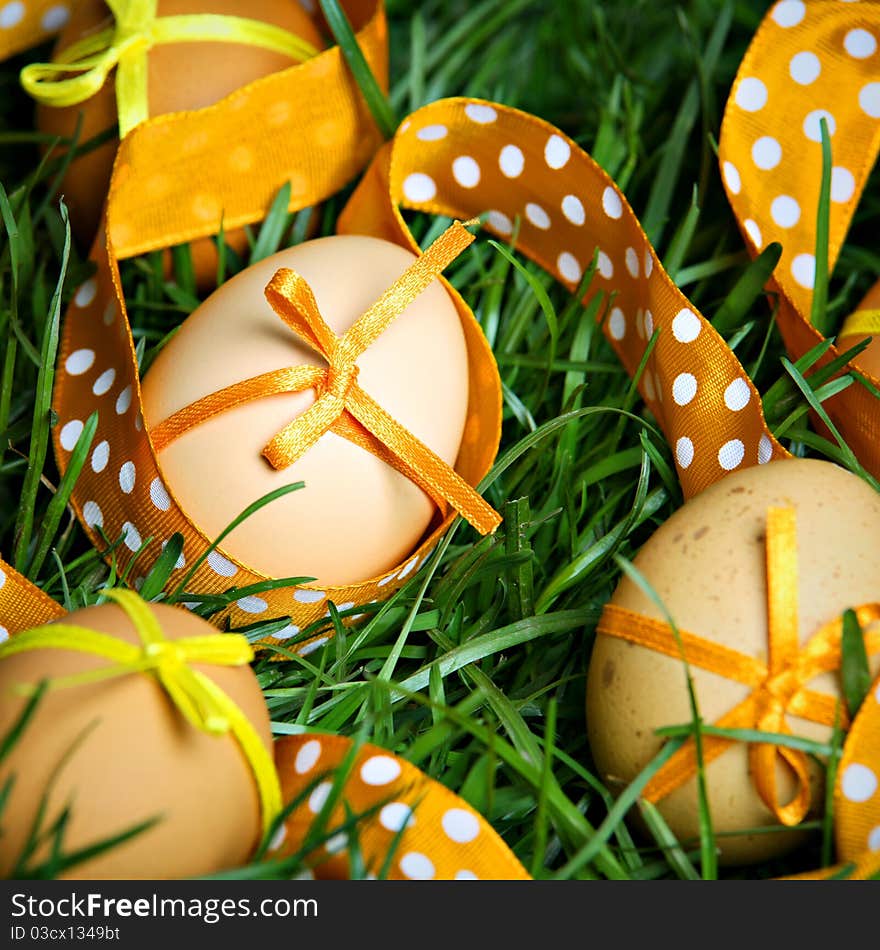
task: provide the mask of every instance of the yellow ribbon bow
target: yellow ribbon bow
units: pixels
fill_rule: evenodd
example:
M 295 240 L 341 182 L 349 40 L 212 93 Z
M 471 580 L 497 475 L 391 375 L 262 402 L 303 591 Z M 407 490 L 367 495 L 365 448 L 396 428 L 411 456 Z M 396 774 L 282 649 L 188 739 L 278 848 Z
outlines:
M 842 617 L 825 624 L 801 649 L 798 639 L 796 515 L 791 508 L 770 508 L 767 520 L 768 628 L 769 663 L 683 631 L 679 632 L 687 663 L 751 687 L 751 694 L 717 721 L 716 726 L 727 729 L 755 729 L 767 733 L 792 734 L 785 717 L 789 714 L 830 727 L 838 717 L 842 726 L 849 725 L 846 713 L 832 696 L 807 689 L 807 684 L 821 673 L 839 669 L 841 657 Z M 811 805 L 807 754 L 769 742 L 750 744 L 749 755 L 751 776 L 761 799 L 783 825 L 794 826 L 804 819 Z M 609 603 L 605 608 L 596 632 L 637 644 L 674 658 L 681 658 L 681 651 L 670 625 Z M 694 775 L 697 763 L 694 742 L 690 740 L 669 759 L 644 789 L 644 797 L 651 802 L 659 801 Z M 776 778 L 777 757 L 794 772 L 797 785 L 795 797 L 784 805 L 779 800 Z M 703 737 L 703 757 L 707 764 L 737 740 L 711 735 Z M 862 628 L 880 618 L 880 603 L 860 606 L 855 612 Z M 880 630 L 865 633 L 865 646 L 869 656 L 880 652 Z
M 192 403 L 153 428 L 150 434 L 156 453 L 190 429 L 217 414 L 251 401 L 273 395 L 317 389 L 316 403 L 272 439 L 262 451 L 265 458 L 277 471 L 290 466 L 329 430 L 370 451 L 412 480 L 435 501 L 441 511 L 448 502 L 483 535 L 492 532 L 502 519 L 469 484 L 428 447 L 395 420 L 364 391 L 357 382 L 357 359 L 475 237 L 458 221 L 439 237 L 359 319 L 343 336 L 338 338 L 323 318 L 307 281 L 290 269 L 280 269 L 266 288 L 266 297 L 273 309 L 298 337 L 327 360 L 328 367 L 302 366 L 272 371 L 225 388 Z
M 61 107 L 78 104 L 95 95 L 102 87 L 112 69 L 117 66 L 116 92 L 120 138 L 148 118 L 147 54 L 152 47 L 161 44 L 200 41 L 239 43 L 256 46 L 302 61 L 317 55 L 315 48 L 305 40 L 272 24 L 240 17 L 212 14 L 200 14 L 157 17 L 157 0 L 106 0 L 115 18 L 115 25 L 71 45 L 59 55 L 57 62 L 29 64 L 22 70 L 20 78 L 23 87 L 35 100 L 47 105 Z
M 236 634 L 214 634 L 169 641 L 148 605 L 130 590 L 104 590 L 105 596 L 119 605 L 129 617 L 141 641 L 141 648 L 106 634 L 72 624 L 53 623 L 19 633 L 0 645 L 0 661 L 11 655 L 37 649 L 71 650 L 105 658 L 115 664 L 50 681 L 49 688 L 66 688 L 133 673 L 148 673 L 155 676 L 177 709 L 194 728 L 213 735 L 233 734 L 254 776 L 260 801 L 263 832 L 268 830 L 281 809 L 281 789 L 272 758 L 249 720 L 231 698 L 205 674 L 190 667 L 194 662 L 222 666 L 242 666 L 253 660 L 253 650 L 246 637 Z

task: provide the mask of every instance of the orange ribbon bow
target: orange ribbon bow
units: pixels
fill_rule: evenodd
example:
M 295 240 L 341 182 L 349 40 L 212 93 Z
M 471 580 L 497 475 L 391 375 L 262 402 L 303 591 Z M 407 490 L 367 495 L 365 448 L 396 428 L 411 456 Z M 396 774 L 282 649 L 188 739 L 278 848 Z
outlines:
M 289 467 L 329 430 L 370 451 L 416 483 L 444 512 L 447 502 L 484 535 L 494 531 L 502 519 L 462 477 L 373 400 L 358 383 L 357 359 L 463 250 L 475 240 L 462 224 L 456 221 L 340 338 L 323 319 L 309 284 L 293 270 L 280 269 L 266 287 L 266 298 L 274 310 L 294 333 L 327 361 L 327 367 L 307 366 L 280 369 L 236 383 L 192 403 L 153 428 L 150 436 L 157 452 L 195 426 L 220 413 L 247 402 L 273 395 L 317 389 L 316 403 L 272 439 L 262 453 L 276 471 Z
M 789 714 L 823 725 L 849 725 L 846 712 L 832 696 L 807 689 L 809 682 L 821 673 L 840 668 L 842 621 L 840 617 L 822 626 L 802 648 L 798 642 L 797 566 L 796 518 L 793 508 L 773 508 L 767 513 L 768 663 L 681 630 L 681 648 L 670 625 L 611 604 L 606 606 L 596 632 L 613 636 L 675 658 L 686 657 L 687 663 L 752 687 L 750 695 L 718 720 L 716 726 L 728 729 L 756 729 L 765 733 L 792 734 L 785 717 Z M 750 745 L 749 756 L 752 778 L 761 799 L 783 825 L 797 825 L 809 811 L 811 797 L 806 753 L 769 742 Z M 645 788 L 644 797 L 651 802 L 659 801 L 693 776 L 697 763 L 694 741 L 690 740 L 667 761 Z M 780 803 L 777 785 L 777 758 L 795 774 L 797 791 L 790 803 Z M 703 757 L 708 764 L 737 740 L 719 736 L 703 736 Z M 858 607 L 855 614 L 862 628 L 880 618 L 880 603 Z M 865 632 L 865 646 L 869 655 L 880 652 L 880 630 Z

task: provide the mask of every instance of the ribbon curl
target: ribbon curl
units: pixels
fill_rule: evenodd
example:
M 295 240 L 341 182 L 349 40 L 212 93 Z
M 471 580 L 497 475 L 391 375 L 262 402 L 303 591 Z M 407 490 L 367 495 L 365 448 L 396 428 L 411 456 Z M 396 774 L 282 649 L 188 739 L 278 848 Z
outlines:
M 298 63 L 317 55 L 317 50 L 305 40 L 275 25 L 242 17 L 213 14 L 200 14 L 157 17 L 157 0 L 106 0 L 115 18 L 115 25 L 77 42 L 60 53 L 55 62 L 30 64 L 22 70 L 20 78 L 23 87 L 35 100 L 48 106 L 63 107 L 79 104 L 95 95 L 103 86 L 110 72 L 116 67 L 116 92 L 121 138 L 148 118 L 147 54 L 156 45 L 197 41 L 240 43 L 260 47 L 289 57 Z
M 131 591 L 108 589 L 102 593 L 124 610 L 141 640 L 140 647 L 100 632 L 72 624 L 53 623 L 19 633 L 0 645 L 0 661 L 15 654 L 38 649 L 71 650 L 111 660 L 112 665 L 49 681 L 49 688 L 67 688 L 134 673 L 146 673 L 154 675 L 177 709 L 194 728 L 215 736 L 233 734 L 254 776 L 260 801 L 263 832 L 268 830 L 281 810 L 281 789 L 272 759 L 249 720 L 231 698 L 205 674 L 190 667 L 193 662 L 221 666 L 244 666 L 253 659 L 253 651 L 246 637 L 236 634 L 214 634 L 169 641 L 148 605 Z
M 797 555 L 795 511 L 789 508 L 770 508 L 767 520 L 768 630 L 768 663 L 681 630 L 681 643 L 687 663 L 751 687 L 752 693 L 714 724 L 725 729 L 756 729 L 762 732 L 792 735 L 786 719 L 788 714 L 831 727 L 837 717 L 844 728 L 849 725 L 846 712 L 832 696 L 807 689 L 807 684 L 821 673 L 838 669 L 841 661 L 842 617 L 823 625 L 801 649 L 798 642 Z M 806 753 L 767 742 L 749 746 L 750 771 L 759 797 L 783 825 L 798 825 L 809 811 L 811 797 Z M 680 660 L 682 652 L 670 625 L 609 603 L 605 608 L 596 632 L 622 639 Z M 692 738 L 666 762 L 644 789 L 644 797 L 651 802 L 659 801 L 694 776 L 698 763 Z M 790 768 L 796 780 L 796 796 L 785 805 L 779 801 L 776 771 L 777 759 Z M 708 764 L 738 740 L 717 736 L 703 736 L 703 758 Z M 862 629 L 880 619 L 880 602 L 859 607 L 855 612 Z M 869 655 L 880 653 L 880 630 L 865 632 L 865 646 Z
M 262 454 L 277 471 L 289 467 L 328 431 L 333 431 L 377 455 L 413 481 L 444 511 L 447 502 L 483 535 L 493 532 L 502 519 L 469 484 L 438 456 L 376 403 L 357 382 L 357 359 L 475 238 L 460 222 L 453 223 L 341 337 L 337 337 L 322 316 L 309 284 L 297 272 L 280 268 L 266 288 L 266 298 L 278 315 L 301 340 L 327 360 L 327 369 L 313 366 L 291 367 L 253 377 L 209 395 L 176 412 L 150 431 L 156 453 L 191 429 L 225 410 L 268 396 L 317 389 L 317 399 L 313 405 L 281 431 L 265 447 Z

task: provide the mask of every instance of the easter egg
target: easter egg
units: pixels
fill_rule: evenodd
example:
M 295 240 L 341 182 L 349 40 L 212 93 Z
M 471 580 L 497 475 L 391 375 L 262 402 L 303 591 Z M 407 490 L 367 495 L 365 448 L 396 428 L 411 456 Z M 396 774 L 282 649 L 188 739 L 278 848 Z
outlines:
M 333 432 L 327 432 L 292 465 L 275 470 L 261 454 L 267 443 L 314 403 L 315 390 L 258 398 L 196 424 L 157 453 L 165 484 L 192 521 L 212 539 L 250 504 L 280 486 L 302 481 L 306 487 L 277 499 L 246 520 L 222 541 L 222 550 L 248 568 L 271 577 L 310 577 L 325 585 L 347 585 L 377 576 L 405 560 L 431 523 L 437 508 L 421 488 L 376 456 Z M 322 316 L 335 335 L 341 336 L 416 259 L 399 246 L 371 237 L 346 235 L 308 241 L 253 265 L 224 284 L 189 316 L 146 373 L 142 385 L 143 410 L 147 431 L 197 400 L 244 380 L 284 367 L 328 366 L 322 356 L 301 341 L 265 300 L 265 287 L 279 268 L 292 268 L 309 283 Z M 358 384 L 386 412 L 451 466 L 455 464 L 464 431 L 469 396 L 467 347 L 457 308 L 441 281 L 435 278 L 360 356 Z
M 280 53 L 248 44 L 203 41 L 155 45 L 147 55 L 149 116 L 153 117 L 168 113 L 199 109 L 216 103 L 239 88 L 259 78 L 291 67 L 295 61 Z M 70 212 L 72 228 L 80 243 L 87 247 L 97 231 L 108 190 L 118 139 L 114 139 L 74 160 L 60 187 Z M 299 3 L 274 0 L 252 0 L 244 6 L 236 0 L 158 0 L 157 15 L 161 17 L 189 14 L 216 14 L 251 18 L 283 28 L 320 49 L 325 45 L 312 20 Z M 82 123 L 79 140 L 82 144 L 117 124 L 115 70 L 97 93 L 80 104 L 61 108 L 39 105 L 36 120 L 41 132 L 67 137 L 73 136 L 81 113 Z M 56 45 L 56 55 L 83 38 L 113 25 L 113 17 L 103 0 L 81 0 L 73 8 L 71 16 Z M 213 242 L 207 239 L 193 243 L 194 268 L 201 284 L 216 271 L 216 255 Z M 225 237 L 238 252 L 247 247 L 243 231 L 233 231 Z
M 259 842 L 262 826 L 259 795 L 251 768 L 232 734 L 209 734 L 188 723 L 152 673 L 135 672 L 47 690 L 20 739 L 0 765 L 0 786 L 15 776 L 10 796 L 0 816 L 0 875 L 9 876 L 34 824 L 43 795 L 47 795 L 44 831 L 69 807 L 62 849 L 66 855 L 105 840 L 152 819 L 157 821 L 142 833 L 67 870 L 63 876 L 78 878 L 172 878 L 205 875 L 246 862 Z M 55 646 L 14 653 L 0 659 L 0 736 L 5 735 L 21 714 L 26 700 L 15 688 L 73 676 L 113 665 L 112 660 Z M 240 708 L 271 756 L 269 718 L 256 677 L 248 664 L 232 667 L 193 662 L 192 669 L 202 672 Z M 106 604 L 75 611 L 60 621 L 104 633 L 124 642 L 141 645 L 133 624 L 118 605 Z M 215 635 L 217 630 L 185 610 L 164 605 L 149 605 L 167 640 Z M 30 859 L 31 866 L 47 859 L 50 848 L 47 841 Z
M 778 507 L 795 509 L 797 546 L 798 635 L 801 646 L 847 609 L 880 601 L 880 495 L 858 477 L 829 462 L 786 459 L 732 473 L 687 502 L 658 529 L 639 552 L 633 563 L 667 609 L 679 629 L 767 664 L 768 626 L 766 534 L 768 509 Z M 658 728 L 690 723 L 692 718 L 682 660 L 611 635 L 596 635 L 587 680 L 587 727 L 592 754 L 601 776 L 613 792 L 631 782 L 658 752 L 664 740 L 655 733 Z M 754 788 L 747 745 L 736 742 L 707 764 L 705 773 L 712 821 L 723 863 L 736 864 L 764 861 L 803 842 L 802 831 L 760 831 L 780 824 Z M 712 724 L 750 696 L 751 687 L 693 664 L 690 668 L 700 717 Z M 697 781 L 693 776 L 657 803 L 657 807 L 685 847 L 699 846 Z M 655 603 L 629 576 L 622 577 L 610 604 L 662 622 L 666 618 Z M 785 719 L 793 734 L 827 743 L 831 729 L 788 713 Z M 839 672 L 822 673 L 807 684 L 809 689 L 837 698 L 842 696 Z M 796 792 L 793 776 L 776 758 L 779 803 L 787 804 Z M 811 760 L 812 808 L 821 812 L 824 803 L 821 768 Z

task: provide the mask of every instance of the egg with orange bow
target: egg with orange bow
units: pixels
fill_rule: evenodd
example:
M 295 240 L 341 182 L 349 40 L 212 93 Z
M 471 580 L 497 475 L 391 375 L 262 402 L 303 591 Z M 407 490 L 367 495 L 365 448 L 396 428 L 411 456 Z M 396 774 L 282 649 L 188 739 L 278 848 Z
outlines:
M 157 43 L 146 53 L 149 116 L 207 108 L 252 81 L 295 65 L 297 60 L 284 53 L 251 43 L 197 41 Z M 70 211 L 72 228 L 79 241 L 87 247 L 96 233 L 108 191 L 118 139 L 114 138 L 76 157 L 67 171 L 60 187 Z M 321 50 L 326 44 L 312 19 L 299 3 L 273 0 L 252 0 L 244 6 L 236 0 L 157 0 L 157 22 L 170 17 L 198 14 L 243 17 L 273 26 L 301 39 L 311 51 Z M 72 138 L 80 121 L 79 143 L 86 143 L 105 132 L 115 130 L 118 119 L 114 69 L 100 88 L 79 104 L 56 106 L 39 104 L 36 118 L 39 130 L 53 136 Z M 59 61 L 73 45 L 114 27 L 114 17 L 104 0 L 79 0 L 56 44 L 54 60 Z M 194 268 L 201 284 L 216 272 L 216 254 L 213 243 L 206 239 L 193 243 Z M 225 235 L 235 249 L 241 251 L 246 248 L 245 232 L 238 230 Z
M 800 748 L 726 738 L 724 729 L 751 737 L 756 731 L 797 736 L 827 745 L 837 715 L 845 726 L 846 712 L 840 677 L 841 616 L 850 608 L 857 610 L 875 675 L 880 662 L 880 496 L 867 482 L 829 462 L 786 459 L 729 474 L 690 500 L 654 533 L 633 561 L 643 584 L 625 575 L 600 620 L 587 680 L 587 728 L 594 761 L 609 789 L 618 792 L 635 779 L 660 751 L 666 738 L 656 730 L 676 726 L 686 743 L 651 779 L 642 794 L 657 807 L 685 848 L 699 847 L 700 832 L 695 748 L 688 732 L 693 720 L 681 650 L 685 650 L 700 720 L 722 731 L 702 738 L 708 804 L 722 863 L 739 864 L 764 861 L 804 842 L 798 825 L 824 808 L 823 769 Z
M 398 246 L 372 237 L 345 235 L 314 240 L 276 254 L 233 277 L 191 314 L 146 372 L 142 385 L 143 411 L 165 484 L 188 517 L 208 537 L 214 538 L 253 501 L 282 486 L 302 481 L 304 487 L 273 501 L 243 522 L 222 542 L 223 551 L 244 566 L 269 577 L 314 577 L 320 585 L 345 586 L 378 576 L 404 561 L 439 515 L 431 484 L 453 478 L 468 411 L 469 391 L 468 348 L 457 305 L 434 272 L 417 289 L 397 288 L 410 297 L 403 304 L 389 307 L 386 292 L 400 279 L 409 286 L 417 257 Z M 420 481 L 388 444 L 404 443 L 422 457 L 422 445 L 447 468 L 437 480 Z
M 51 861 L 54 847 L 64 857 L 131 833 L 139 832 L 73 864 L 55 865 L 52 876 L 95 879 L 174 878 L 205 875 L 248 862 L 280 806 L 280 788 L 273 764 L 269 714 L 249 661 L 253 655 L 246 638 L 222 633 L 184 609 L 145 602 L 129 591 L 107 591 L 120 601 L 78 610 L 49 625 L 17 633 L 0 646 L 0 736 L 6 736 L 20 718 L 36 685 L 48 683 L 17 742 L 0 763 L 0 785 L 10 790 L 0 814 L 0 875 L 23 874 Z

